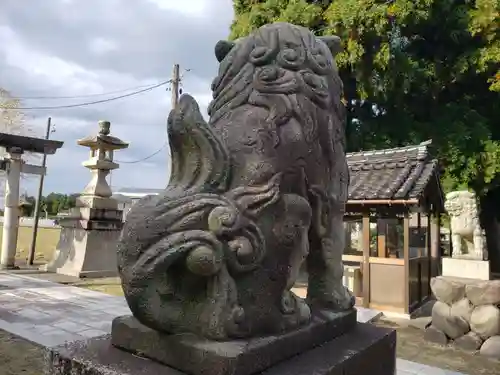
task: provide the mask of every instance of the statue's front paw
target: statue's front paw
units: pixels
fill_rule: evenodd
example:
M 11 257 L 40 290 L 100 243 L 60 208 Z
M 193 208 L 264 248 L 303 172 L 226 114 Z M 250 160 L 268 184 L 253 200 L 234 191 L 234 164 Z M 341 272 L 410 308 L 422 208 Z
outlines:
M 299 323 L 300 325 L 308 323 L 311 319 L 311 310 L 308 304 L 303 299 L 299 297 L 295 297 L 297 301 L 298 313 L 298 317 Z
M 337 301 L 336 303 L 339 310 L 348 310 L 354 307 L 356 301 L 355 296 L 351 293 L 349 289 L 344 286 L 342 286 L 343 291 L 342 289 L 339 293 L 339 295 L 336 299 Z
M 311 318 L 311 310 L 308 304 L 301 298 L 297 296 L 291 291 L 288 290 L 284 292 L 282 299 L 282 312 L 284 316 L 284 320 L 286 329 L 294 328 L 298 326 L 304 325 L 310 322 Z
M 313 308 L 333 310 L 334 311 L 343 311 L 352 309 L 354 307 L 356 299 L 348 289 L 345 286 L 341 285 L 329 293 L 324 295 L 318 296 L 311 298 L 308 297 L 308 302 Z

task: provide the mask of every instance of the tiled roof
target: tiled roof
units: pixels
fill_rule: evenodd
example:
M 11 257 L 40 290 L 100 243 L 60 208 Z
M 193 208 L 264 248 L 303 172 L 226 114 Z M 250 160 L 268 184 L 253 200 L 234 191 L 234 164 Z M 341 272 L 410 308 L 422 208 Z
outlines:
M 388 149 L 350 153 L 346 155 L 350 173 L 349 201 L 357 201 L 396 200 L 417 199 L 421 198 L 425 188 L 430 183 L 437 183 L 436 195 L 442 195 L 438 171 L 438 161 L 432 158 L 429 152 L 430 140 L 417 145 Z M 117 190 L 114 194 L 126 197 L 141 196 L 152 194 L 158 194 L 164 190 L 162 189 L 124 188 Z M 440 197 L 434 197 L 439 201 Z
M 427 141 L 418 145 L 382 150 L 348 153 L 347 157 L 350 173 L 349 200 L 353 201 L 368 200 L 394 200 L 417 199 L 421 197 L 426 186 L 431 182 L 437 183 L 440 191 L 438 172 L 438 162 L 429 155 L 428 147 L 431 142 Z

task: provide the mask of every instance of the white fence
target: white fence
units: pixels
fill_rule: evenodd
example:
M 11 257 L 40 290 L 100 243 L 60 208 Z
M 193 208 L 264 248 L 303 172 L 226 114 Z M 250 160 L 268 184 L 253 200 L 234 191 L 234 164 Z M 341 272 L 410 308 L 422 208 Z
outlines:
M 56 224 L 54 220 L 50 219 L 39 219 L 39 220 L 38 224 L 39 228 L 57 228 L 60 226 Z M 19 225 L 25 227 L 32 227 L 33 225 L 33 218 L 29 217 L 21 217 L 19 221 Z M 3 224 L 4 216 L 0 217 L 0 224 Z

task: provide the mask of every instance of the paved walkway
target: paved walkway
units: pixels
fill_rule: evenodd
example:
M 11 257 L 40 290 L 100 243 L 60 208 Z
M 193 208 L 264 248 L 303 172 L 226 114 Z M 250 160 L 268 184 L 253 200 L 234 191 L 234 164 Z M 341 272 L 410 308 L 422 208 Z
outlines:
M 56 346 L 62 344 L 66 341 L 71 341 L 103 335 L 110 332 L 112 318 L 130 313 L 123 297 L 112 296 L 90 290 L 58 284 L 52 282 L 19 275 L 0 273 L 0 328 L 33 342 L 46 346 Z
M 60 345 L 68 341 L 72 341 L 95 337 L 110 333 L 112 319 L 117 316 L 129 314 L 130 311 L 123 298 L 81 288 L 64 285 L 31 277 L 0 272 L 0 328 L 35 343 L 48 347 Z M 397 365 L 397 375 L 465 375 L 399 359 Z M 365 322 L 373 318 L 377 313 L 370 310 L 360 308 L 358 314 L 358 321 Z

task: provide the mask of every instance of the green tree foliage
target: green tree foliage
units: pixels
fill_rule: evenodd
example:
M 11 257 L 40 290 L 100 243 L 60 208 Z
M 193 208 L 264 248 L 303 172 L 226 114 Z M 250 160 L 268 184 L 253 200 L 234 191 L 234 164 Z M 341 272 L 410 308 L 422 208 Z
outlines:
M 33 216 L 34 209 L 35 207 L 36 201 L 35 197 L 26 195 L 25 194 L 20 197 L 20 201 L 21 205 L 20 206 L 20 215 L 24 217 L 29 217 Z
M 490 189 L 500 186 L 500 34 L 500 0 L 397 0 L 389 1 L 361 0 L 234 0 L 235 19 L 231 29 L 231 38 L 238 38 L 267 23 L 279 21 L 290 22 L 312 28 L 318 35 L 335 34 L 342 38 L 345 50 L 337 56 L 337 62 L 344 85 L 344 93 L 348 109 L 347 138 L 349 151 L 405 145 L 432 139 L 445 171 L 443 182 L 446 189 L 469 187 L 483 195 Z
M 76 199 L 79 194 L 72 194 L 70 195 L 58 193 L 51 193 L 41 199 L 41 206 L 44 211 L 46 210 L 48 216 L 52 217 L 62 212 L 67 211 L 72 208 L 76 207 Z
M 79 194 L 70 194 L 70 195 L 58 193 L 51 193 L 41 199 L 41 217 L 45 217 L 45 211 L 48 217 L 54 217 L 61 213 L 66 212 L 72 208 L 76 207 L 76 199 Z M 25 194 L 20 198 L 20 202 L 22 202 L 21 211 L 21 216 L 29 217 L 33 216 L 36 203 L 36 198 L 33 196 L 29 196 Z

